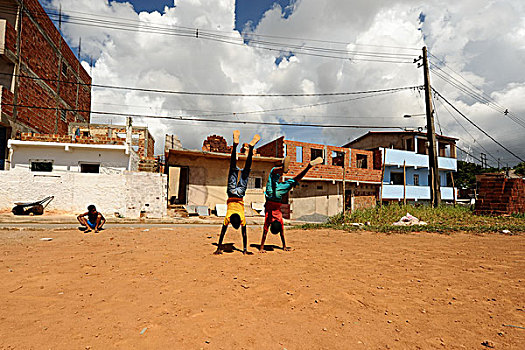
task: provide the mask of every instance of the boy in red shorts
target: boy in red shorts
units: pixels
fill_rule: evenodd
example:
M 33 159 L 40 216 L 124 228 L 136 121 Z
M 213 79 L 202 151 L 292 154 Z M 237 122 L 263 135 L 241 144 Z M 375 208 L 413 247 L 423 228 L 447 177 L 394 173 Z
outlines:
M 236 129 L 233 133 L 233 143 L 230 161 L 230 167 L 229 171 L 227 193 L 228 197 L 227 204 L 227 211 L 221 231 L 217 249 L 213 254 L 222 254 L 222 244 L 227 228 L 230 223 L 237 230 L 240 226 L 243 240 L 243 254 L 252 254 L 247 251 L 247 242 L 246 223 L 244 211 L 244 205 L 243 198 L 247 188 L 249 175 L 252 161 L 253 149 L 256 143 L 261 139 L 257 133 L 249 144 L 249 150 L 244 169 L 240 169 L 236 166 L 237 146 L 239 143 L 239 138 L 240 132 Z M 241 170 L 241 176 L 239 180 L 238 176 Z
M 268 230 L 269 229 L 274 234 L 280 233 L 281 240 L 283 245 L 283 250 L 287 251 L 291 248 L 286 246 L 284 234 L 284 226 L 281 208 L 281 204 L 282 196 L 289 192 L 294 187 L 295 187 L 311 168 L 322 163 L 324 158 L 319 157 L 314 160 L 310 161 L 306 168 L 302 170 L 299 174 L 292 179 L 289 179 L 282 182 L 279 181 L 282 174 L 287 172 L 290 158 L 286 157 L 282 166 L 273 168 L 270 173 L 266 187 L 265 195 L 266 199 L 265 208 L 265 219 L 262 238 L 259 253 L 265 253 L 264 246 Z

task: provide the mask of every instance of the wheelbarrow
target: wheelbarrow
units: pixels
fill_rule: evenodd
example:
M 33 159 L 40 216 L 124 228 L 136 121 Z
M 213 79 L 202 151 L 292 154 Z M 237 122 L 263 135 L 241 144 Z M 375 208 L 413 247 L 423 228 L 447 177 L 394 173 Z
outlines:
M 12 212 L 15 215 L 42 215 L 44 212 L 44 210 L 47 206 L 54 198 L 54 196 L 49 196 L 39 201 L 30 203 L 25 203 L 21 202 L 15 203 L 15 207 L 13 207 Z

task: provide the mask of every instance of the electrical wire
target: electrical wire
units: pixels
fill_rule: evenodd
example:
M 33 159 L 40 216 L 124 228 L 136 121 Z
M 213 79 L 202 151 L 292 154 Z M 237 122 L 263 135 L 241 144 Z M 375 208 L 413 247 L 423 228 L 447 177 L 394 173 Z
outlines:
M 448 66 L 447 66 L 445 62 L 434 55 L 430 54 L 430 56 L 437 60 L 443 67 L 442 69 L 438 64 L 431 62 L 431 68 L 435 74 L 437 69 L 444 75 L 448 76 L 448 80 L 441 75 L 438 74 L 439 77 L 476 100 L 488 106 L 501 113 L 519 125 L 525 128 L 525 120 L 516 115 L 500 105 L 490 96 L 467 80 L 460 74 Z M 470 86 L 468 86 L 445 71 L 443 68 L 446 68 L 455 74 Z
M 0 73 L 0 75 L 13 77 L 17 76 L 17 77 L 49 82 L 58 82 L 65 85 L 81 85 L 96 88 L 100 88 L 120 90 L 146 92 L 166 94 L 188 95 L 203 96 L 238 97 L 313 97 L 336 96 L 358 95 L 365 94 L 370 94 L 386 92 L 390 92 L 413 89 L 421 88 L 421 86 L 410 86 L 393 88 L 369 90 L 365 91 L 342 92 L 326 93 L 311 93 L 265 94 L 228 93 L 208 92 L 182 91 L 157 89 L 150 89 L 144 88 L 99 84 L 88 84 L 83 82 L 77 81 L 72 82 L 58 79 L 37 77 L 28 76 L 19 74 L 19 75 L 8 73 Z
M 61 108 L 59 110 L 61 110 L 82 113 L 88 113 L 100 115 L 143 118 L 161 119 L 191 122 L 225 123 L 235 124 L 252 125 L 288 126 L 297 127 L 335 128 L 375 129 L 403 129 L 403 127 L 383 125 L 350 125 L 316 124 L 294 123 L 269 122 L 259 121 L 226 120 L 224 119 L 210 119 L 198 117 L 176 116 L 153 115 L 122 113 L 117 112 L 95 111 L 77 109 Z M 22 108 L 49 110 L 58 110 L 57 108 L 50 107 L 3 103 L 4 105 L 15 106 Z
M 449 114 L 464 131 L 472 138 L 473 142 L 478 144 L 481 149 L 487 154 L 491 156 L 493 159 L 497 161 L 497 158 L 492 155 L 485 147 L 479 143 L 476 139 L 465 127 L 460 121 L 448 108 L 439 98 L 435 98 L 440 104 Z M 472 146 L 476 149 L 477 147 Z
M 204 30 L 196 28 L 178 27 L 174 26 L 164 27 L 156 25 L 145 24 L 144 22 L 119 21 L 112 18 L 112 20 L 104 20 L 98 14 L 96 18 L 67 15 L 62 17 L 62 13 L 50 12 L 32 13 L 27 10 L 31 16 L 38 17 L 54 18 L 65 23 L 110 29 L 141 32 L 142 33 L 160 34 L 199 38 L 223 43 L 246 46 L 247 45 L 243 39 L 236 34 L 235 37 L 222 34 L 214 34 L 218 31 Z M 248 42 L 254 47 L 272 51 L 283 52 L 293 52 L 302 54 L 328 58 L 347 59 L 354 61 L 362 61 L 396 63 L 413 63 L 410 61 L 400 61 L 414 56 L 404 53 L 373 52 L 367 51 L 354 51 L 344 50 L 315 46 L 273 42 L 264 40 L 252 39 Z
M 450 102 L 437 91 L 433 88 L 432 89 L 433 91 L 459 114 L 471 124 L 474 126 L 493 141 L 509 153 L 522 162 L 524 162 L 525 160 L 520 157 L 513 152 L 502 144 L 489 134 L 476 124 L 470 119 L 460 111 Z

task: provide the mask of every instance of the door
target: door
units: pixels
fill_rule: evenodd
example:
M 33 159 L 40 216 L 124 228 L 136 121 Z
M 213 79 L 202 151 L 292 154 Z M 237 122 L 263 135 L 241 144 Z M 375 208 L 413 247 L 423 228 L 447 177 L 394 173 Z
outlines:
M 5 170 L 5 163 L 7 147 L 7 128 L 0 126 L 0 170 Z
M 187 192 L 189 180 L 189 168 L 185 167 L 169 166 L 169 183 L 168 190 L 169 204 L 187 204 Z

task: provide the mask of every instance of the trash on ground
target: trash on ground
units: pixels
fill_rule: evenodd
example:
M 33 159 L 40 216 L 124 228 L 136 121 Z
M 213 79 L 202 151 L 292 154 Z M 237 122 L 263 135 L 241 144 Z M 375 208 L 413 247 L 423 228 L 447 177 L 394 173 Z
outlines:
M 392 224 L 392 225 L 397 226 L 403 226 L 422 225 L 427 225 L 427 223 L 423 221 L 421 221 L 416 217 L 407 212 L 407 215 L 402 217 L 400 220 Z
M 49 237 L 43 237 L 45 238 L 40 238 L 41 241 L 51 241 L 54 239 Z
M 142 329 L 140 333 L 140 335 L 144 334 L 146 332 L 147 328 L 148 327 L 146 327 Z

